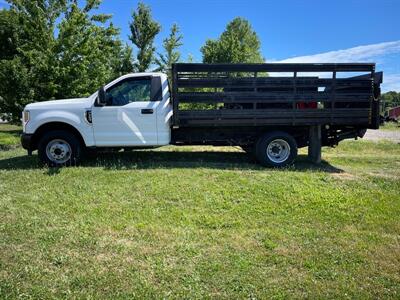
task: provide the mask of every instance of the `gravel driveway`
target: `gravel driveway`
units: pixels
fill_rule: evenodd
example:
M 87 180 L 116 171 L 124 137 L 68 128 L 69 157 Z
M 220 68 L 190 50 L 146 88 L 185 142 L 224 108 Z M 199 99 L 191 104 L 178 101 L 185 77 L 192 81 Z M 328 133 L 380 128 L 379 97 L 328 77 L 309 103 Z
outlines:
M 379 130 L 378 130 L 367 130 L 366 135 L 365 133 L 364 139 L 369 140 L 377 141 L 386 139 L 391 141 L 400 143 L 400 131 Z

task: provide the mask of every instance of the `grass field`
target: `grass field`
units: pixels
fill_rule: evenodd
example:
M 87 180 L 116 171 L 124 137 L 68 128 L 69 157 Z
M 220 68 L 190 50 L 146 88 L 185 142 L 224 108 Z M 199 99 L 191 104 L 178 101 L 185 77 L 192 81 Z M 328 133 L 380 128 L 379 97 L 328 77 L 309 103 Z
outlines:
M 323 153 L 324 163 L 318 167 L 308 163 L 302 154 L 294 167 L 282 170 L 264 169 L 253 163 L 246 154 L 235 148 L 189 147 L 165 147 L 155 151 L 140 151 L 128 153 L 104 154 L 75 168 L 51 169 L 38 166 L 36 154 L 29 158 L 21 148 L 13 146 L 17 129 L 1 127 L 0 144 L 7 144 L 0 153 L 0 298 L 277 298 L 388 298 L 400 298 L 400 145 L 388 142 L 348 141 L 333 149 L 325 149 Z
M 388 122 L 383 125 L 385 126 L 381 126 L 380 129 L 384 130 L 395 131 L 400 131 L 400 123 Z
M 20 138 L 21 128 L 17 126 L 13 125 L 5 124 L 0 124 L 0 150 L 7 150 L 18 147 L 20 142 Z

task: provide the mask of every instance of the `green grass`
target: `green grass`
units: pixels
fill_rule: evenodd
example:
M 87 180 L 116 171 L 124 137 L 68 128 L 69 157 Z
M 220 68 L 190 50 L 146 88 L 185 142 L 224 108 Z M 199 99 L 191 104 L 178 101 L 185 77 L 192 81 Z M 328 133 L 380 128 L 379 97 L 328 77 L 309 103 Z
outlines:
M 400 123 L 391 122 L 387 122 L 382 126 L 380 126 L 380 129 L 384 130 L 395 131 L 400 130 Z
M 7 124 L 0 124 L 0 150 L 7 150 L 16 146 L 20 143 L 20 140 L 21 128 L 18 126 Z
M 141 151 L 126 153 L 102 154 L 75 168 L 51 169 L 38 166 L 36 155 L 28 157 L 20 147 L 0 152 L 0 298 L 257 298 L 400 298 L 400 145 L 387 142 L 349 141 L 341 143 L 337 149 L 324 149 L 322 165 L 317 167 L 307 162 L 304 150 L 295 166 L 284 170 L 265 169 L 258 166 L 244 153 L 234 148 L 190 147 L 165 147 L 155 151 Z

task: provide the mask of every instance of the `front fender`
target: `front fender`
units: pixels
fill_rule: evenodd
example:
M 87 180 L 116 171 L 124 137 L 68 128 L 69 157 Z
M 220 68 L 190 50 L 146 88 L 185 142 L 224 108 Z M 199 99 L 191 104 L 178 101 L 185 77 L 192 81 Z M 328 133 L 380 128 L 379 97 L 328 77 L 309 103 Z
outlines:
M 65 123 L 75 128 L 81 135 L 87 147 L 88 146 L 94 146 L 94 142 L 93 131 L 92 125 L 85 121 L 83 111 L 81 116 L 76 113 L 57 110 L 52 110 L 48 111 L 40 112 L 36 114 L 32 111 L 31 114 L 31 118 L 26 125 L 26 133 L 31 134 L 35 133 L 38 128 L 45 124 L 54 122 L 61 123 Z

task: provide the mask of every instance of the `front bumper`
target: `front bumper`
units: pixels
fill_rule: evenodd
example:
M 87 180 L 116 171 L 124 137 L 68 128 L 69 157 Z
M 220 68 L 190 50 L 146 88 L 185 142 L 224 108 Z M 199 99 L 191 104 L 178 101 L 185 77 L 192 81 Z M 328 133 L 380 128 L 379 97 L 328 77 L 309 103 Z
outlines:
M 21 136 L 21 144 L 23 148 L 29 151 L 33 151 L 34 150 L 33 139 L 33 134 L 29 134 L 23 133 Z

